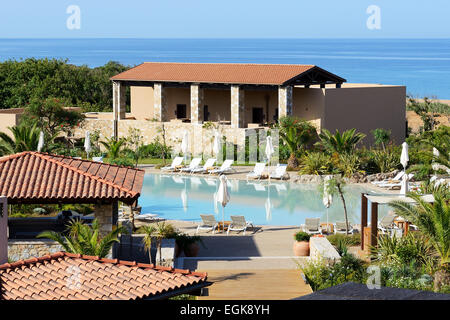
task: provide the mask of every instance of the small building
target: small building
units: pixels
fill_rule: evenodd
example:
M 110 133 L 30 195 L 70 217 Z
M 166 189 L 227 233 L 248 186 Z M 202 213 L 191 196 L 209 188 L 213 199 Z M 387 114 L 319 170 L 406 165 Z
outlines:
M 377 128 L 390 129 L 395 143 L 403 143 L 406 132 L 405 110 L 406 90 L 405 86 L 398 86 L 374 84 L 348 84 L 344 78 L 313 65 L 194 63 L 170 63 L 146 62 L 111 78 L 113 85 L 113 114 L 88 114 L 87 128 L 102 128 L 106 135 L 126 135 L 128 128 L 133 126 L 141 129 L 149 140 L 157 135 L 156 129 L 151 129 L 161 123 L 166 123 L 169 134 L 180 137 L 182 133 L 178 129 L 189 130 L 195 136 L 194 127 L 200 128 L 206 121 L 221 125 L 228 140 L 240 144 L 249 129 L 267 129 L 270 124 L 275 122 L 282 116 L 291 115 L 307 120 L 314 124 L 319 132 L 324 128 L 333 131 L 337 129 L 341 131 L 353 128 L 366 134 L 365 145 L 373 144 L 371 131 Z M 126 113 L 126 98 L 127 86 L 130 90 L 130 112 Z M 109 121 L 103 125 L 98 121 Z

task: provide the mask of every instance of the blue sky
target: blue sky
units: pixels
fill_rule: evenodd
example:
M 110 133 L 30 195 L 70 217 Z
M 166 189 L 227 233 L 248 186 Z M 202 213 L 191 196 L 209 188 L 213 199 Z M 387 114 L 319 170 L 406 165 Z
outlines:
M 425 1 L 421 0 L 307 0 L 182 0 L 159 1 L 151 0 L 69 0 L 45 0 L 35 1 L 17 0 L 13 1 L 3 1 L 0 13 L 0 38 L 97 38 L 102 37 L 117 38 L 310 38 L 450 38 L 450 1 L 446 0 Z M 65 11 L 69 5 L 78 5 L 81 11 L 81 28 L 77 30 L 69 30 L 66 25 L 66 21 L 69 16 Z M 381 10 L 381 30 L 369 30 L 365 24 L 369 16 L 365 10 L 371 5 L 377 5 Z

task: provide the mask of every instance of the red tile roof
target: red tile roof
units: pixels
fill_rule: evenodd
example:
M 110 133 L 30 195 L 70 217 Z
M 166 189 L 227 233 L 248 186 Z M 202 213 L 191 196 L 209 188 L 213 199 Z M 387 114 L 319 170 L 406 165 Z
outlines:
M 9 203 L 14 203 L 83 202 L 94 202 L 100 200 L 112 201 L 119 200 L 131 204 L 139 197 L 143 182 L 144 174 L 143 170 L 62 156 L 35 152 L 24 152 L 0 158 L 0 194 L 7 197 Z
M 294 78 L 315 67 L 314 65 L 293 65 L 271 64 L 250 64 L 204 63 L 174 63 L 146 62 L 131 69 L 112 77 L 111 80 L 145 81 L 162 82 L 175 82 L 239 84 L 276 85 L 281 85 Z
M 162 298 L 179 293 L 192 291 L 209 285 L 206 273 L 200 273 L 177 269 L 133 262 L 109 259 L 101 259 L 89 256 L 59 252 L 54 254 L 0 265 L 0 280 L 1 286 L 0 299 L 11 300 L 131 300 L 151 298 L 155 299 Z

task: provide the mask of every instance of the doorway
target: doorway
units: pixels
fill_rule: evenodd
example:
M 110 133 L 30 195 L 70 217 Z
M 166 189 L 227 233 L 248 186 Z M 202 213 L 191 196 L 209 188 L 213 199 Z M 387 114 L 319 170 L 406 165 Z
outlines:
M 260 124 L 264 122 L 264 115 L 263 108 L 259 107 L 254 107 L 252 110 L 252 123 L 256 123 Z

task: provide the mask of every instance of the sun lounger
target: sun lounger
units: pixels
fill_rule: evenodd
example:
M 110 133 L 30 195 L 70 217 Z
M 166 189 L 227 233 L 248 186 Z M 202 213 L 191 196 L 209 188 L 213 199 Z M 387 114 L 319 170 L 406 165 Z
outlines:
M 343 233 L 343 234 L 347 233 L 346 229 L 347 229 L 346 223 L 344 222 L 336 222 L 334 225 L 334 232 L 335 234 L 339 233 Z M 348 234 L 353 234 L 354 229 L 353 228 L 351 224 L 349 222 L 348 229 Z
M 103 163 L 103 157 L 101 156 L 99 157 L 92 157 L 92 161 L 100 162 Z
M 269 178 L 276 179 L 284 180 L 283 179 L 286 174 L 287 165 L 285 164 L 277 164 L 277 165 L 273 173 L 271 174 L 270 174 Z
M 390 211 L 378 222 L 378 228 L 381 232 L 382 234 L 386 234 L 390 233 L 390 231 L 394 229 L 398 229 L 394 223 L 394 220 L 397 216 L 394 212 Z
M 225 160 L 223 164 L 222 164 L 220 168 L 211 170 L 209 173 L 212 174 L 223 174 L 229 171 L 235 170 L 231 168 L 231 164 L 232 165 L 234 161 L 229 159 L 228 159 L 226 160 Z
M 205 163 L 203 167 L 197 168 L 192 170 L 191 173 L 207 173 L 209 168 L 213 167 L 214 163 L 215 163 L 216 159 L 212 158 L 209 158 Z
M 403 178 L 404 172 L 405 171 L 400 171 L 394 178 L 390 179 L 386 179 L 379 181 L 374 181 L 371 183 L 377 185 L 381 184 L 385 184 L 391 182 L 393 182 L 392 183 L 401 181 L 402 176 Z
M 256 163 L 254 167 L 253 171 L 248 174 L 247 175 L 247 179 L 250 178 L 255 178 L 260 179 L 263 172 L 265 168 L 266 164 L 264 163 Z
M 197 233 L 201 230 L 212 230 L 213 235 L 215 231 L 215 230 L 218 226 L 218 223 L 215 218 L 214 215 L 200 215 L 202 222 L 200 225 L 198 225 L 196 232 Z
M 200 163 L 202 158 L 198 157 L 196 158 L 195 158 L 190 162 L 189 166 L 185 168 L 182 168 L 178 171 L 183 172 L 192 172 L 192 170 L 199 168 Z
M 243 234 L 244 236 L 247 229 L 247 228 L 251 227 L 253 228 L 254 227 L 252 222 L 250 221 L 246 221 L 244 216 L 230 216 L 230 217 L 232 221 L 228 227 L 227 231 L 227 235 L 228 235 L 230 231 L 243 231 Z
M 305 224 L 303 228 L 304 232 L 308 233 L 309 234 L 322 234 L 322 230 L 320 224 L 320 218 L 306 218 L 305 220 Z
M 383 188 L 387 188 L 388 190 L 392 189 L 396 187 L 401 187 L 402 183 L 402 181 L 397 181 L 399 182 L 394 182 L 390 183 L 390 182 L 379 184 L 376 186 Z M 409 180 L 413 178 L 414 176 L 414 174 L 410 173 L 412 174 L 408 174 L 408 178 Z
M 170 166 L 167 166 L 160 169 L 163 171 L 174 171 L 176 170 L 178 166 L 180 166 L 183 160 L 183 157 L 175 157 L 172 162 Z

